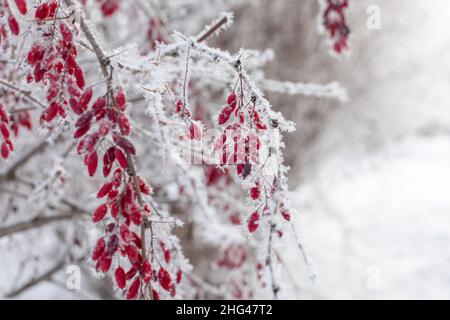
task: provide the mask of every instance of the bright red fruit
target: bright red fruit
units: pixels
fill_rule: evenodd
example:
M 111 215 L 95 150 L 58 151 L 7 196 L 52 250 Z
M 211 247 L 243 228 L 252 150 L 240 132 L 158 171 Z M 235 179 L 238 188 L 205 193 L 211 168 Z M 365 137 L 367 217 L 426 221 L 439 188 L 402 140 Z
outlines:
M 37 20 L 44 20 L 49 16 L 50 12 L 50 8 L 48 4 L 48 3 L 45 2 L 43 3 L 37 7 L 36 11 L 35 16 Z
M 230 119 L 231 115 L 235 110 L 237 106 L 237 99 L 236 95 L 232 92 L 227 99 L 227 105 L 223 107 L 222 111 L 219 115 L 218 120 L 219 125 L 222 125 L 226 123 Z
M 10 150 L 9 149 L 8 145 L 6 143 L 2 143 L 1 148 L 1 154 L 4 159 L 7 159 L 9 155 Z
M 125 111 L 127 102 L 126 97 L 125 91 L 123 89 L 119 89 L 116 96 L 116 102 L 117 106 L 121 111 Z
M 177 284 L 180 284 L 182 279 L 182 271 L 180 270 L 177 272 L 176 279 Z
M 26 0 L 15 0 L 15 3 L 17 8 L 22 15 L 25 15 L 27 12 L 27 7 Z
M 111 191 L 113 187 L 113 183 L 111 182 L 107 183 L 106 183 L 102 186 L 97 195 L 97 198 L 100 199 L 104 197 Z
M 76 139 L 80 138 L 86 134 L 90 129 L 90 124 L 87 125 L 82 127 L 81 127 L 76 130 L 74 134 L 74 138 Z
M 262 130 L 266 130 L 267 128 L 267 126 L 262 123 L 259 113 L 255 110 L 253 113 L 253 122 L 258 129 Z
M 74 75 L 75 77 L 77 82 L 77 86 L 81 89 L 83 89 L 85 85 L 85 78 L 83 70 L 78 66 L 75 68 Z
M 96 172 L 98 164 L 98 155 L 96 151 L 94 151 L 86 157 L 86 163 L 88 170 L 89 176 L 94 176 Z
M 260 195 L 260 186 L 259 182 L 256 182 L 254 187 L 251 188 L 250 193 L 252 199 L 255 200 L 259 199 Z
M 119 114 L 119 115 L 117 118 L 117 122 L 121 131 L 123 135 L 128 136 L 131 132 L 131 127 L 128 119 L 126 115 L 124 114 Z
M 101 10 L 104 16 L 108 17 L 113 15 L 119 8 L 120 4 L 118 0 L 105 0 L 102 5 L 101 8 Z
M 141 284 L 141 280 L 138 278 L 136 278 L 133 282 L 131 286 L 129 287 L 127 295 L 127 299 L 130 300 L 134 299 L 137 297 Z
M 10 132 L 6 124 L 6 123 L 2 122 L 4 123 L 1 123 L 0 127 L 0 131 L 3 136 L 6 139 L 4 140 L 8 140 L 10 136 Z
M 125 287 L 126 283 L 126 277 L 124 269 L 122 267 L 118 267 L 115 272 L 115 276 L 116 282 L 119 288 L 122 289 Z
M 164 243 L 164 242 L 161 241 L 160 244 L 161 250 L 162 250 L 164 255 L 164 259 L 166 263 L 169 263 L 171 258 L 170 250 L 168 249 Z
M 115 149 L 115 157 L 119 164 L 123 169 L 127 169 L 128 167 L 128 161 L 126 157 L 121 150 L 117 149 Z
M 108 210 L 108 208 L 106 204 L 103 204 L 99 206 L 93 214 L 92 219 L 94 223 L 97 223 L 102 220 L 105 216 Z
M 291 220 L 291 216 L 290 212 L 284 209 L 282 209 L 281 212 L 281 214 L 286 221 L 290 221 Z
M 162 288 L 167 291 L 170 291 L 172 287 L 172 280 L 170 275 L 166 269 L 162 268 L 161 268 L 158 273 L 158 279 L 160 283 Z
M 97 243 L 92 254 L 92 260 L 96 261 L 97 260 L 102 256 L 105 251 L 106 245 L 104 238 L 100 238 L 97 242 Z
M 147 260 L 145 261 L 144 262 L 142 268 L 142 276 L 145 283 L 149 283 L 152 277 L 153 273 L 151 265 L 149 261 Z
M 92 98 L 93 94 L 93 89 L 91 88 L 87 88 L 83 93 L 80 99 L 80 105 L 83 111 L 86 110 L 88 105 Z
M 104 255 L 100 257 L 97 263 L 96 270 L 105 273 L 110 269 L 112 263 L 112 259 L 110 256 Z
M 255 232 L 258 228 L 259 226 L 258 221 L 260 220 L 260 216 L 258 212 L 254 212 L 250 217 L 248 221 L 248 229 L 250 233 L 251 233 Z
M 151 188 L 142 177 L 139 176 L 138 179 L 140 190 L 143 194 L 150 195 L 152 193 L 152 189 Z
M 9 15 L 8 19 L 8 23 L 11 31 L 14 35 L 19 35 L 20 31 L 20 29 L 19 25 L 17 21 L 13 15 Z
M 73 39 L 73 35 L 68 26 L 63 21 L 60 25 L 60 31 L 65 41 L 71 43 Z

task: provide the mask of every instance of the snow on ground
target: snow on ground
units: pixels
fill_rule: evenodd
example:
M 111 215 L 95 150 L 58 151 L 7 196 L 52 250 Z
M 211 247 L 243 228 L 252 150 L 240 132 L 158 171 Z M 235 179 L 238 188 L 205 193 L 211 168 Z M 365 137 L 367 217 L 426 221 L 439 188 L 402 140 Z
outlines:
M 371 299 L 388 298 L 450 298 L 450 138 L 441 136 L 433 138 L 412 138 L 398 143 L 371 157 L 356 159 L 343 159 L 330 161 L 322 169 L 318 178 L 295 192 L 296 205 L 300 212 L 298 223 L 318 277 L 314 285 L 305 287 L 300 293 L 301 298 L 367 298 Z

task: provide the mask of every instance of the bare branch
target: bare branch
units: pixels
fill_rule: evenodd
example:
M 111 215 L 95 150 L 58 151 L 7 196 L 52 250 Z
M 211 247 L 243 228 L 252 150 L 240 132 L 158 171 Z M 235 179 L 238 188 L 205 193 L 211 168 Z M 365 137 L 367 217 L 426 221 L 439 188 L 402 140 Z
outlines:
M 201 36 L 198 38 L 197 42 L 202 42 L 206 40 L 211 36 L 224 25 L 228 22 L 228 20 L 227 16 L 225 16 L 221 19 L 208 30 Z
M 16 289 L 9 293 L 4 297 L 8 298 L 13 298 L 19 295 L 25 291 L 42 282 L 49 280 L 55 274 L 63 268 L 65 264 L 64 260 L 60 262 L 51 269 L 49 270 L 45 273 L 38 277 L 33 279 L 22 286 Z
M 47 143 L 46 141 L 42 141 L 32 149 L 26 153 L 19 159 L 4 173 L 0 174 L 0 183 L 6 180 L 11 180 L 15 177 L 17 170 L 36 154 L 42 151 L 46 147 Z
M 0 238 L 12 235 L 18 233 L 41 227 L 57 222 L 80 218 L 83 216 L 81 212 L 69 212 L 60 215 L 44 217 L 39 217 L 30 221 L 18 223 L 14 225 L 0 228 Z
M 16 91 L 20 93 L 27 98 L 42 108 L 46 108 L 46 106 L 36 98 L 32 96 L 30 92 L 20 88 L 10 83 L 5 80 L 0 79 L 0 85 L 2 85 Z

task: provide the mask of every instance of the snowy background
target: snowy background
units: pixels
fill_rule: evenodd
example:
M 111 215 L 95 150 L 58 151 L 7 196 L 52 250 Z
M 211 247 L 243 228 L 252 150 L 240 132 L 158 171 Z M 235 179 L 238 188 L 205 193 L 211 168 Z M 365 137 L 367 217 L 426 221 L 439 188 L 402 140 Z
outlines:
M 280 96 L 271 97 L 284 113 L 297 123 L 297 133 L 287 139 L 291 175 L 292 195 L 299 213 L 297 224 L 312 262 L 314 282 L 308 281 L 308 270 L 299 269 L 300 261 L 292 261 L 291 272 L 298 281 L 297 297 L 326 299 L 339 298 L 377 299 L 402 298 L 450 298 L 450 120 L 450 58 L 450 31 L 447 26 L 450 16 L 450 3 L 444 0 L 420 1 L 395 0 L 353 1 L 348 15 L 352 32 L 352 53 L 349 58 L 334 59 L 324 54 L 323 43 L 313 35 L 315 4 L 309 1 L 288 1 L 256 1 L 254 6 L 246 8 L 236 18 L 237 25 L 248 21 L 248 25 L 230 36 L 232 46 L 241 40 L 259 49 L 269 46 L 274 49 L 276 57 L 267 74 L 288 80 L 326 82 L 335 79 L 347 88 L 350 98 L 347 103 Z M 373 4 L 381 9 L 381 30 L 369 30 L 366 25 L 368 17 L 366 10 Z M 265 36 L 257 35 L 260 30 L 266 30 Z
M 446 1 L 397 1 L 359 1 L 352 7 L 350 19 L 353 32 L 353 55 L 346 61 L 335 61 L 340 65 L 334 75 L 349 89 L 351 101 L 336 108 L 320 125 L 320 132 L 312 145 L 307 147 L 301 163 L 306 163 L 306 173 L 293 194 L 299 213 L 298 223 L 318 277 L 313 285 L 299 288 L 299 298 L 426 298 L 450 298 L 450 164 L 450 148 L 449 55 L 450 33 L 446 25 L 450 18 L 450 4 Z M 382 29 L 377 31 L 364 29 L 364 9 L 370 4 L 380 5 L 382 16 Z M 294 164 L 293 170 L 303 170 Z M 303 153 L 301 146 L 297 151 Z

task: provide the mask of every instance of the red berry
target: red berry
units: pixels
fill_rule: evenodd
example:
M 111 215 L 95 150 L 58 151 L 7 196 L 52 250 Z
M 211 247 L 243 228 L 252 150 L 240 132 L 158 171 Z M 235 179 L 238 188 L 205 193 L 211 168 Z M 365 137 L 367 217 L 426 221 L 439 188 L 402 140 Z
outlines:
M 258 212 L 254 212 L 250 217 L 248 221 L 248 229 L 250 233 L 251 233 L 255 232 L 258 228 L 259 226 L 258 222 L 260 218 L 260 216 Z
M 106 183 L 102 186 L 97 195 L 97 198 L 100 199 L 104 197 L 111 191 L 113 187 L 113 183 L 111 182 L 107 183 Z
M 80 99 L 80 106 L 84 112 L 87 109 L 88 105 L 92 98 L 93 94 L 93 89 L 91 88 L 87 88 L 83 93 Z
M 131 132 L 131 127 L 128 119 L 125 114 L 120 113 L 117 119 L 117 122 L 121 131 L 123 135 L 128 136 Z
M 117 0 L 107 0 L 105 1 L 104 1 L 101 7 L 101 12 L 102 10 L 103 15 L 108 17 L 113 15 L 119 8 L 119 1 Z
M 140 190 L 143 194 L 150 195 L 152 194 L 152 190 L 151 188 L 142 177 L 138 176 L 138 179 Z
M 110 256 L 106 256 L 104 255 L 100 257 L 97 263 L 96 270 L 105 273 L 110 269 L 112 263 L 112 259 Z
M 168 249 L 164 243 L 164 242 L 161 241 L 160 244 L 161 250 L 162 250 L 164 255 L 164 259 L 166 263 L 169 263 L 171 258 L 170 250 Z
M 7 159 L 9 155 L 10 150 L 9 149 L 8 145 L 4 142 L 3 144 L 2 142 L 1 149 L 1 154 L 4 159 Z
M 97 223 L 102 220 L 105 216 L 108 210 L 108 208 L 106 204 L 102 204 L 97 208 L 93 214 L 92 219 L 94 223 Z
M 72 42 L 73 38 L 73 35 L 71 31 L 67 25 L 63 22 L 61 22 L 60 27 L 60 31 L 62 35 L 64 40 L 69 43 Z
M 254 187 L 251 188 L 250 193 L 252 199 L 255 200 L 259 199 L 260 195 L 260 186 L 259 182 L 256 182 Z
M 38 7 L 36 10 L 35 16 L 37 20 L 44 20 L 49 16 L 50 10 L 48 3 L 45 2 L 38 6 Z
M 26 0 L 15 0 L 15 3 L 18 10 L 22 15 L 25 15 L 27 12 L 27 7 Z
M 118 267 L 115 272 L 115 276 L 116 282 L 119 288 L 122 289 L 125 287 L 126 283 L 126 277 L 124 269 L 122 267 Z
M 17 21 L 13 15 L 9 15 L 8 19 L 8 23 L 11 31 L 14 35 L 19 35 L 20 31 L 20 29 L 19 25 Z
M 85 85 L 85 78 L 83 70 L 78 66 L 76 66 L 74 73 L 75 79 L 76 77 L 77 85 L 80 89 L 83 89 Z
M 158 279 L 160 283 L 162 288 L 167 291 L 170 291 L 172 286 L 172 281 L 170 275 L 166 269 L 162 268 L 161 268 L 158 273 Z
M 8 123 L 8 116 L 6 112 L 0 104 L 0 118 L 3 122 Z
M 135 299 L 137 296 L 141 285 L 141 281 L 140 278 L 136 278 L 133 282 L 131 286 L 129 287 L 127 295 L 127 299 L 130 300 Z
M 52 2 L 49 2 L 49 17 L 54 17 L 56 14 L 56 10 L 58 9 L 59 5 L 58 1 L 54 0 L 50 1 Z
M 267 128 L 267 126 L 262 123 L 259 113 L 255 110 L 253 112 L 253 122 L 258 129 L 262 130 L 266 130 Z
M 10 132 L 5 122 L 1 123 L 0 127 L 0 131 L 2 134 L 5 140 L 8 140 L 10 136 Z
M 74 138 L 77 139 L 78 139 L 85 135 L 90 129 L 90 125 L 88 122 L 88 124 L 84 126 L 77 129 L 74 134 Z
M 149 283 L 152 277 L 153 273 L 151 265 L 149 261 L 147 260 L 145 261 L 144 262 L 142 268 L 142 276 L 145 283 Z
M 92 259 L 95 261 L 99 259 L 103 254 L 105 252 L 106 244 L 103 238 L 100 238 L 97 242 L 97 243 L 92 254 Z
M 121 150 L 117 149 L 115 149 L 115 157 L 119 164 L 123 169 L 127 169 L 128 167 L 128 161 L 126 157 Z
M 282 208 L 281 213 L 283 217 L 286 221 L 290 221 L 291 220 L 291 216 L 290 212 L 284 209 L 283 210 Z
M 125 91 L 123 89 L 119 89 L 116 96 L 116 102 L 117 106 L 121 111 L 125 111 L 127 102 L 126 97 Z
M 91 153 L 86 157 L 86 163 L 88 170 L 89 176 L 94 176 L 96 172 L 98 164 L 98 155 L 96 151 L 95 151 Z

